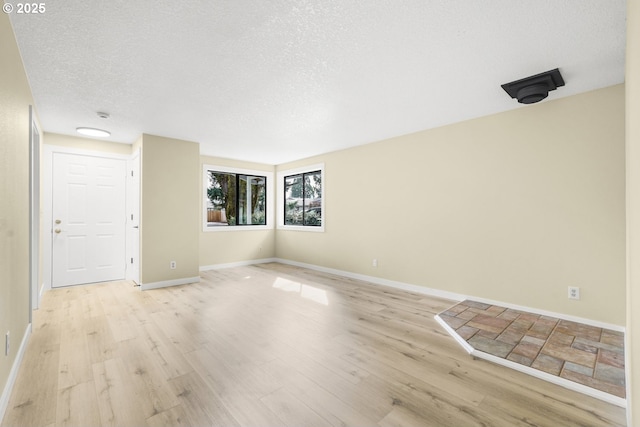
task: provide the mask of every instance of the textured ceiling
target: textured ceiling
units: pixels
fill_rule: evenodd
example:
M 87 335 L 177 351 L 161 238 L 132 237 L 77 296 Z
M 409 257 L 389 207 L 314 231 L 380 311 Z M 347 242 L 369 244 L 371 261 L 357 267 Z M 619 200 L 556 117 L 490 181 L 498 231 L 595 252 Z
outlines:
M 94 126 L 112 131 L 111 141 L 133 143 L 142 132 L 199 142 L 204 154 L 275 164 L 516 108 L 525 108 L 502 91 L 501 84 L 559 67 L 567 85 L 549 94 L 549 100 L 624 82 L 625 0 L 365 0 L 205 0 L 185 2 L 163 0 L 63 0 L 47 2 L 44 15 L 10 15 L 44 131 L 74 135 L 76 126 Z M 112 114 L 106 121 L 97 117 L 98 110 Z

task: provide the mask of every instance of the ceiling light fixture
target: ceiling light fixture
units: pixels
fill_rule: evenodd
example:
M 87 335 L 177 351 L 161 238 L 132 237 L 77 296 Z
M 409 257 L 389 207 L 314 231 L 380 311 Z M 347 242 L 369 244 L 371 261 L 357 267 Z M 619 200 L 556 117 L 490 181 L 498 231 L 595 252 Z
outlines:
M 75 130 L 79 133 L 86 136 L 99 137 L 108 137 L 112 134 L 109 132 L 104 130 L 93 128 L 83 127 L 79 127 Z
M 522 79 L 501 85 L 504 90 L 513 98 L 517 98 L 519 103 L 530 104 L 538 102 L 546 98 L 549 92 L 554 90 L 558 87 L 566 85 L 558 69 L 552 70 Z

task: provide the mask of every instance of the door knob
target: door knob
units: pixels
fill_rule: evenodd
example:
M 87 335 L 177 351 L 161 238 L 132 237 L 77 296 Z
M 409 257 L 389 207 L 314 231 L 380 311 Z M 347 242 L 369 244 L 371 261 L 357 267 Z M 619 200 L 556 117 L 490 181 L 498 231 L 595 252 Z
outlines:
M 61 229 L 56 229 L 54 230 L 56 234 L 59 234 L 61 231 Z

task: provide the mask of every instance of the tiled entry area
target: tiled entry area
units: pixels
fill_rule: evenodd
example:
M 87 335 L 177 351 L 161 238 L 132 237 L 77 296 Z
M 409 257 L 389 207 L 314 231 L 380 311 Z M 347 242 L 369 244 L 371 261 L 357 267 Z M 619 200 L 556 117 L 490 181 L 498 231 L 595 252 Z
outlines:
M 476 350 L 548 373 L 610 394 L 625 399 L 624 333 L 620 332 L 487 304 L 466 300 L 439 314 L 439 316 L 451 329 Z

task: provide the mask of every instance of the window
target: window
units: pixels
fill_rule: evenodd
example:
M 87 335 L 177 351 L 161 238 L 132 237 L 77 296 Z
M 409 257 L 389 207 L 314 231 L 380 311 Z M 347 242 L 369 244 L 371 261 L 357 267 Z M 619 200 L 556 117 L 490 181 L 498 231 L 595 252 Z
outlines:
M 283 186 L 279 196 L 279 227 L 284 228 L 314 231 L 324 231 L 323 210 L 324 212 L 323 191 L 323 165 L 315 165 L 317 166 L 298 170 L 283 171 L 278 174 L 280 182 Z
M 320 171 L 315 171 L 285 177 L 285 225 L 321 226 L 322 221 L 322 211 L 321 207 L 322 195 L 322 179 Z
M 225 228 L 267 226 L 269 220 L 268 197 L 267 192 L 268 172 L 250 171 L 212 166 L 205 166 L 204 171 L 205 204 L 204 223 L 205 231 Z

